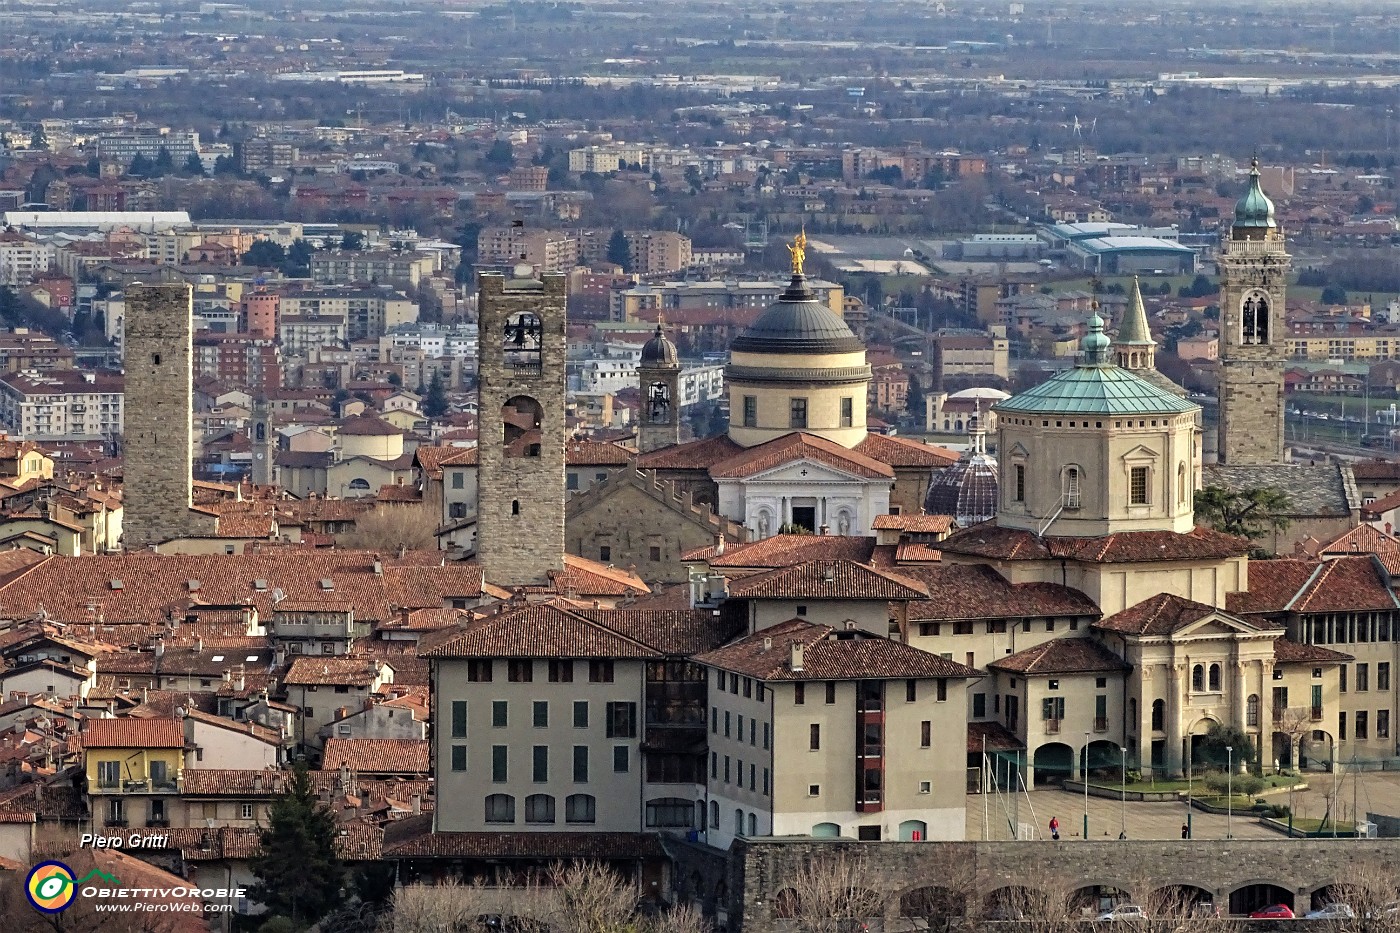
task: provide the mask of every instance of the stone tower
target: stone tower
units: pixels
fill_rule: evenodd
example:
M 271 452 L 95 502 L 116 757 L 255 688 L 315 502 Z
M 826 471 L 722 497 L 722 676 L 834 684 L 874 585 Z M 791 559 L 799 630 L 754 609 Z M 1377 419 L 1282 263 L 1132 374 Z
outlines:
M 488 582 L 503 586 L 549 583 L 549 571 L 562 569 L 565 540 L 565 484 L 566 276 L 551 274 L 535 280 L 529 266 L 519 266 L 510 280 L 499 274 L 481 274 L 478 291 L 479 342 L 479 498 L 476 554 Z
M 252 451 L 251 481 L 258 486 L 272 485 L 273 474 L 275 447 L 273 440 L 274 435 L 270 412 L 266 398 L 260 394 L 255 401 L 250 428 Z
M 638 368 L 642 405 L 638 434 L 638 446 L 641 454 L 680 442 L 679 384 L 680 367 L 677 348 L 664 334 L 663 325 L 659 320 L 654 337 L 643 346 Z
M 1220 253 L 1221 289 L 1218 455 L 1221 462 L 1232 467 L 1283 463 L 1285 461 L 1283 389 L 1286 284 L 1290 258 L 1281 232 L 1274 219 L 1274 206 L 1262 191 L 1257 158 L 1251 165 L 1249 189 L 1236 205 L 1234 222 Z
M 140 550 L 196 531 L 192 511 L 192 289 L 183 284 L 129 285 L 125 291 L 126 306 L 124 348 L 124 545 L 127 550 Z

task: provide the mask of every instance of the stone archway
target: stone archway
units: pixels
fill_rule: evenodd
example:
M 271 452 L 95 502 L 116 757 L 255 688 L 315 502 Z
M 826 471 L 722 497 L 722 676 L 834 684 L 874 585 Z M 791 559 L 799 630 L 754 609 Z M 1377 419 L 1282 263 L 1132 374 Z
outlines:
M 1235 915 L 1246 915 L 1251 912 L 1276 904 L 1282 903 L 1296 910 L 1294 892 L 1287 888 L 1270 881 L 1259 880 L 1236 886 L 1228 895 L 1228 913 Z
M 1061 781 L 1074 776 L 1074 749 L 1066 743 L 1053 742 L 1042 745 L 1034 750 L 1032 759 L 1033 783 L 1038 784 Z
M 1094 919 L 1100 913 L 1118 905 L 1132 902 L 1132 894 L 1122 883 L 1107 882 L 1082 885 L 1074 889 L 1070 894 L 1068 901 L 1071 916 L 1082 915 L 1087 919 Z

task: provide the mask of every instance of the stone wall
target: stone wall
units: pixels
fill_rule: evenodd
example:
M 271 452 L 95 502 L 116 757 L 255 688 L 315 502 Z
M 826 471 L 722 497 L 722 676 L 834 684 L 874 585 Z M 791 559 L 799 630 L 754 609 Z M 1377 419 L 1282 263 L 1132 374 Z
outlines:
M 546 275 L 542 281 L 485 274 L 479 278 L 479 485 L 477 555 L 487 581 L 500 586 L 548 584 L 550 571 L 562 570 L 565 545 L 565 484 L 566 276 Z M 506 449 L 504 407 L 508 400 L 529 398 L 540 406 L 538 449 L 520 455 L 519 448 Z M 539 318 L 538 352 L 526 352 L 532 341 L 515 336 L 521 315 L 535 315 Z
M 1228 905 L 1230 893 L 1253 884 L 1273 884 L 1295 893 L 1295 910 L 1308 907 L 1312 892 L 1354 877 L 1359 866 L 1372 865 L 1391 871 L 1400 853 L 1400 840 L 1245 840 L 1050 842 L 861 843 L 803 838 L 741 840 L 731 849 L 727 885 L 729 932 L 777 929 L 775 902 L 778 894 L 804 866 L 842 849 L 861 857 L 871 887 L 886 896 L 886 917 L 898 916 L 900 897 L 921 887 L 947 887 L 984 896 L 1009 885 L 1062 894 L 1093 885 L 1112 885 L 1140 901 L 1157 888 L 1183 884 L 1208 891 L 1217 905 Z
M 192 290 L 187 284 L 129 285 L 125 291 L 126 305 L 124 348 L 125 387 L 124 468 L 124 545 L 127 550 L 140 550 L 174 538 L 200 533 L 213 523 L 190 511 L 192 488 Z

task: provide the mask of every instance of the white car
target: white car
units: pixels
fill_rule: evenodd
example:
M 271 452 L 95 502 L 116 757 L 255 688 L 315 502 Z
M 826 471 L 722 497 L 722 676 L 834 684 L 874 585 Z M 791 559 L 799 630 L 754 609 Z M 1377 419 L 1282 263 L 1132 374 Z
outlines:
M 1146 914 L 1142 906 L 1132 905 L 1119 905 L 1101 913 L 1096 920 L 1100 922 L 1106 922 L 1136 920 L 1146 920 Z
M 1347 920 L 1354 919 L 1355 913 L 1349 905 L 1340 902 L 1329 904 L 1305 914 L 1303 919 L 1308 920 Z

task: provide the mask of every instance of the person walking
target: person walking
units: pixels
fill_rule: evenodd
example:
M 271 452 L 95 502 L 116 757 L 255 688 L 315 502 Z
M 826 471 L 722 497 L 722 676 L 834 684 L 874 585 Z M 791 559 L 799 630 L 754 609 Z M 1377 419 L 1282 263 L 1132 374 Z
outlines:
M 1187 823 L 1183 823 L 1181 829 L 1181 839 L 1185 840 L 1190 838 L 1190 828 Z
M 1049 822 L 1049 829 L 1052 840 L 1057 841 L 1060 839 L 1059 828 L 1059 822 L 1057 817 L 1052 816 Z

